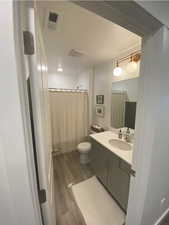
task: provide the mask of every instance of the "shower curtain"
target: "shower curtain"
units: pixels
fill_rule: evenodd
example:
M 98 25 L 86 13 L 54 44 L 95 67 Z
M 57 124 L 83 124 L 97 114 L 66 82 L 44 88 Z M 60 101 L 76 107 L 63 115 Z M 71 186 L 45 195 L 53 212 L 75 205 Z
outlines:
M 51 115 L 52 137 L 53 151 L 59 151 L 63 153 L 69 152 L 75 150 L 78 144 L 85 139 L 85 138 L 88 134 L 89 127 L 88 124 L 88 119 L 89 115 L 88 110 L 88 96 L 87 92 L 79 92 L 57 91 L 53 91 L 55 92 L 50 92 L 50 99 Z

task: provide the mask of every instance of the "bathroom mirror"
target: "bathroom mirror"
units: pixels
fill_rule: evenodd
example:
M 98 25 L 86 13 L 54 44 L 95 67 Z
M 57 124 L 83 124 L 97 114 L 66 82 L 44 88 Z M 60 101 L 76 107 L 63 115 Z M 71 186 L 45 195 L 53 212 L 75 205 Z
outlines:
M 128 127 L 134 129 L 135 127 L 136 108 L 137 104 L 138 88 L 138 78 L 133 78 L 131 79 L 113 82 L 112 85 L 111 105 L 111 125 L 113 128 L 117 128 Z

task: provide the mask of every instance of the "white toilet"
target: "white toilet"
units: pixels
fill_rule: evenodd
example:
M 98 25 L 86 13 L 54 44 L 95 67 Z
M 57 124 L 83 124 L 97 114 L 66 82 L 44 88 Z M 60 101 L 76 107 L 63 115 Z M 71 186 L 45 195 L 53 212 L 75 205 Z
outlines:
M 89 152 L 91 149 L 91 143 L 89 142 L 84 142 L 80 143 L 77 147 L 77 148 L 80 154 L 80 163 L 82 164 L 86 164 L 90 162 L 89 156 Z

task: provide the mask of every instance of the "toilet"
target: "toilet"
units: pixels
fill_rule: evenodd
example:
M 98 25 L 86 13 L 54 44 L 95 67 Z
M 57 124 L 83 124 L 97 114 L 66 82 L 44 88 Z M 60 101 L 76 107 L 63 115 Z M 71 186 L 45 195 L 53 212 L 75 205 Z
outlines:
M 89 142 L 84 142 L 80 143 L 77 147 L 78 152 L 79 150 L 80 156 L 80 163 L 82 164 L 86 164 L 90 162 L 89 156 L 89 152 L 91 149 L 91 143 Z

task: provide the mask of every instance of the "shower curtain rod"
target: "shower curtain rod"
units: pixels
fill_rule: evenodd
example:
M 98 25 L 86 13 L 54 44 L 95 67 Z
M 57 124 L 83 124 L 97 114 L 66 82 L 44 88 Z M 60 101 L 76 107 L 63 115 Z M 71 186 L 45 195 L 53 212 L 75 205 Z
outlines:
M 48 88 L 49 91 L 54 92 L 86 92 L 89 90 L 83 89 L 70 89 L 56 88 Z

